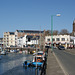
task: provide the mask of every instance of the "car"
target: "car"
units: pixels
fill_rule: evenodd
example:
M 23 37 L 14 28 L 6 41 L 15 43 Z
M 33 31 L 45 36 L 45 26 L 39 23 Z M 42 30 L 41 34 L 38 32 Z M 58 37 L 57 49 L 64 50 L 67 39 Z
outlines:
M 59 45 L 58 48 L 60 50 L 65 50 L 65 47 L 61 45 Z

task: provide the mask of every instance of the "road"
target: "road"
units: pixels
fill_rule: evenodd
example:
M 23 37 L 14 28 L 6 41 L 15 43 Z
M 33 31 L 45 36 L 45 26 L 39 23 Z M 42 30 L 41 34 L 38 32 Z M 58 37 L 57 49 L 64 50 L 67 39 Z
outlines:
M 56 56 L 61 64 L 65 72 L 69 74 L 67 75 L 75 75 L 75 55 L 69 53 L 64 50 L 54 50 L 54 52 Z
M 23 66 L 23 62 L 26 60 L 32 60 L 32 55 L 26 54 L 12 53 L 10 53 L 6 55 L 2 55 L 2 59 L 0 61 L 0 75 L 32 75 L 30 74 L 35 75 L 35 68 L 31 68 L 33 67 L 25 69 Z

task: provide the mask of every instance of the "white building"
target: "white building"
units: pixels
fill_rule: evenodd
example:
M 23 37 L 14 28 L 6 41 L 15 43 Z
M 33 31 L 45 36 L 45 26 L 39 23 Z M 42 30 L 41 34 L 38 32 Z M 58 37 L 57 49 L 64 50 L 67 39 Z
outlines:
M 54 46 L 58 46 L 59 44 L 65 46 L 66 49 L 69 45 L 70 41 L 70 35 L 53 35 L 53 44 Z M 51 47 L 51 36 L 46 36 L 45 39 L 45 45 L 50 45 Z
M 71 41 L 70 41 L 74 46 L 75 44 L 75 37 L 73 36 L 70 37 Z
M 17 39 L 17 46 L 19 47 L 23 47 L 23 38 L 21 37 Z
M 36 40 L 37 39 L 32 37 L 34 36 L 26 35 L 23 37 L 21 37 L 17 39 L 17 46 L 20 47 L 24 47 L 28 45 L 36 45 L 37 44 L 38 46 L 39 42 L 39 38 Z

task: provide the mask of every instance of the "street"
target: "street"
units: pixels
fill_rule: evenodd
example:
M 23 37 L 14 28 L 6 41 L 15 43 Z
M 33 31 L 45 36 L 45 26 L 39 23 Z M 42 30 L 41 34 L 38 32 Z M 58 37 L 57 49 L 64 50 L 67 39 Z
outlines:
M 54 52 L 56 56 L 61 64 L 64 70 L 64 71 L 68 73 L 68 75 L 75 75 L 75 55 L 71 53 L 69 53 L 64 50 L 60 50 L 56 49 L 55 51 L 54 49 Z

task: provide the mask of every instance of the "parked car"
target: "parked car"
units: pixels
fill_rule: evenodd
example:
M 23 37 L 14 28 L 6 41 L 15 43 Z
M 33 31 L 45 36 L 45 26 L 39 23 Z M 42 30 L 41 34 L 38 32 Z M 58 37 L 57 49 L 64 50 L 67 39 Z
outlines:
M 60 50 L 65 50 L 65 47 L 61 45 L 59 45 L 58 48 Z

